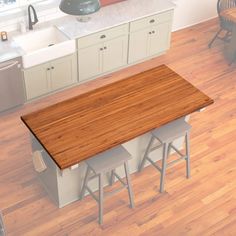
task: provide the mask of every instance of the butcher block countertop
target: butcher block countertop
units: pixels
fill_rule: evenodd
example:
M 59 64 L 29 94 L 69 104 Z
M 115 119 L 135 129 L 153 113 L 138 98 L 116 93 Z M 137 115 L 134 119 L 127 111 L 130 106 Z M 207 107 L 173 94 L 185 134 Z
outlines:
M 160 66 L 127 78 L 112 83 L 83 94 L 43 109 L 21 117 L 22 120 L 42 145 L 61 170 L 72 166 L 97 154 L 123 143 L 172 121 L 192 113 L 213 103 L 213 100 L 199 90 L 165 65 Z

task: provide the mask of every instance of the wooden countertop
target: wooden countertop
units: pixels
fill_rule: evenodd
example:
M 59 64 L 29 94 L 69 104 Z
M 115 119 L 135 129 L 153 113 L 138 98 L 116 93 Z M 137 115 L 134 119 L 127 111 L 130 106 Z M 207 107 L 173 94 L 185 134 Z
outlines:
M 236 23 L 236 8 L 230 8 L 228 9 L 227 9 L 223 11 L 222 10 L 221 16 L 224 17 L 233 22 Z
M 119 144 L 121 144 L 174 120 L 192 113 L 213 103 L 213 100 L 166 66 L 162 65 L 158 67 L 118 81 L 46 108 L 20 117 L 23 121 L 54 160 L 60 169 L 64 169 L 69 167 Z

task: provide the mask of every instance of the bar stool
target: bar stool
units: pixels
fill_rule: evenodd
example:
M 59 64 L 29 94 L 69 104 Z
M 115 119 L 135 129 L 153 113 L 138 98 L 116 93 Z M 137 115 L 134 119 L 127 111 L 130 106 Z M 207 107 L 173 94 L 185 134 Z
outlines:
M 162 193 L 164 190 L 164 182 L 165 180 L 166 168 L 171 166 L 176 163 L 182 160 L 186 160 L 186 166 L 187 178 L 190 178 L 190 162 L 189 133 L 191 126 L 182 118 L 161 127 L 152 131 L 152 136 L 150 141 L 148 145 L 143 158 L 139 167 L 139 172 L 143 169 L 145 162 L 148 161 L 161 173 L 160 186 L 160 192 Z M 158 165 L 149 157 L 149 153 L 157 149 L 163 147 L 162 162 L 162 168 Z M 181 137 L 185 137 L 185 154 L 183 154 L 172 144 L 176 139 Z M 176 160 L 167 163 L 167 159 L 169 156 L 171 149 L 172 149 L 181 157 Z M 160 144 L 158 146 L 152 147 L 155 140 L 158 140 Z
M 96 156 L 85 161 L 87 165 L 87 169 L 81 192 L 81 199 L 83 199 L 86 189 L 92 197 L 98 202 L 99 208 L 99 224 L 103 224 L 103 203 L 104 195 L 112 195 L 120 191 L 125 188 L 127 188 L 129 196 L 130 204 L 131 208 L 134 208 L 133 194 L 130 179 L 128 164 L 128 160 L 131 159 L 131 155 L 126 151 L 127 150 L 120 145 L 100 154 L 96 155 Z M 121 183 L 122 187 L 111 192 L 104 194 L 103 188 L 104 186 L 104 175 L 109 172 L 110 172 L 109 184 L 112 186 L 116 177 Z M 88 186 L 88 182 L 98 176 L 99 184 L 99 196 L 96 196 Z M 115 172 L 115 169 L 123 164 L 124 166 L 126 178 L 126 183 L 122 180 L 120 176 Z

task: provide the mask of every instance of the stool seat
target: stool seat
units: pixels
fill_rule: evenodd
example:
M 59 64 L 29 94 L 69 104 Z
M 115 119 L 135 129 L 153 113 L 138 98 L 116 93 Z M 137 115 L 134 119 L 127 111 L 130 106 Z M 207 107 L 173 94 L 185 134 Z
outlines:
M 188 123 L 184 121 L 184 117 L 173 122 L 167 124 L 163 126 L 152 131 L 152 135 L 156 137 L 160 141 L 163 143 L 168 142 L 170 142 L 176 139 L 185 135 L 185 133 L 191 129 L 191 127 Z
M 97 155 L 85 161 L 90 168 L 97 174 L 102 173 L 102 172 L 111 170 L 122 164 L 126 161 L 130 160 L 132 158 L 130 154 L 124 147 L 120 145 Z

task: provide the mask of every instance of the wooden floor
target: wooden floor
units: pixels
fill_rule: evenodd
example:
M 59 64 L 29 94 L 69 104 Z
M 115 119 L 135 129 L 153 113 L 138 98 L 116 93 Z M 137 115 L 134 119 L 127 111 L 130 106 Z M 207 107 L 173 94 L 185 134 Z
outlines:
M 207 44 L 217 29 L 217 22 L 213 20 L 190 28 L 174 33 L 172 47 L 168 54 L 98 80 L 84 85 L 79 88 L 75 87 L 27 105 L 9 114 L 2 115 L 0 119 L 0 209 L 2 209 L 8 235 L 20 236 L 25 235 L 109 235 L 129 236 L 144 235 L 172 236 L 217 235 L 221 236 L 236 235 L 236 65 L 228 66 L 223 55 L 223 44 L 218 41 L 209 51 Z M 211 106 L 204 112 L 192 114 L 191 123 L 193 127 L 191 137 L 192 179 L 185 180 L 185 167 L 183 162 L 167 171 L 166 191 L 163 195 L 158 192 L 159 174 L 153 167 L 146 168 L 143 172 L 132 175 L 132 182 L 135 195 L 135 209 L 129 209 L 126 191 L 106 200 L 105 205 L 104 225 L 102 227 L 97 224 L 97 205 L 91 197 L 86 197 L 83 201 L 74 203 L 62 209 L 57 209 L 51 201 L 37 179 L 32 165 L 29 138 L 29 134 L 19 118 L 23 114 L 49 105 L 109 82 L 164 63 L 210 96 L 215 100 L 215 104 Z

